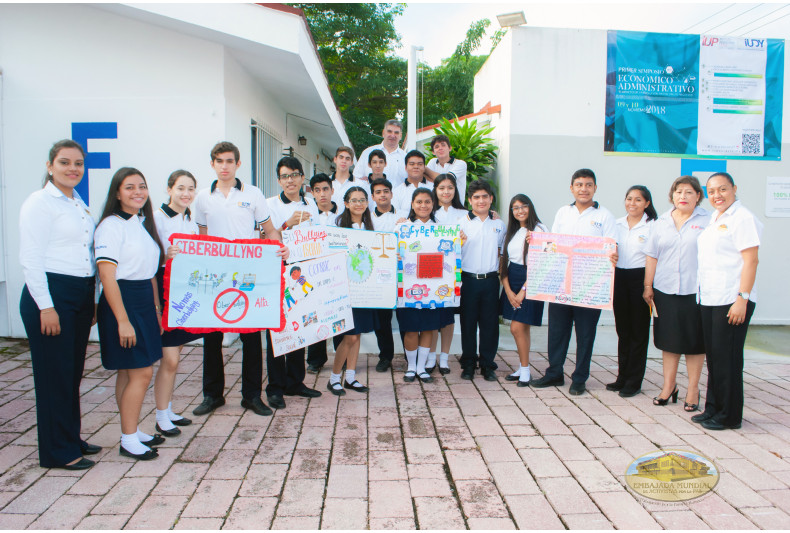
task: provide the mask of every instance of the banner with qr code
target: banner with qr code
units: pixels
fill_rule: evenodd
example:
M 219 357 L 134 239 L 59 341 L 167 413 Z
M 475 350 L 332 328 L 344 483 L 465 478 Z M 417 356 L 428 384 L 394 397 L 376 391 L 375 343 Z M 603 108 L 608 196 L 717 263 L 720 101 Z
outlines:
M 779 160 L 781 155 L 781 127 L 784 65 L 784 40 L 617 31 L 607 33 L 607 74 L 604 151 L 622 154 L 709 158 Z

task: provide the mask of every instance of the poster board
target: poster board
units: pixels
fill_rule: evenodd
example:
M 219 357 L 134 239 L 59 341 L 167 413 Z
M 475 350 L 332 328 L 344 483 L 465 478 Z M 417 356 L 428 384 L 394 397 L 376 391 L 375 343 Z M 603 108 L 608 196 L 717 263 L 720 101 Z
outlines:
M 350 301 L 348 277 L 346 267 L 346 257 L 344 253 L 337 253 L 288 265 L 283 274 L 283 279 L 286 286 L 283 301 L 283 309 L 285 316 L 285 326 L 282 331 L 271 333 L 274 355 L 279 356 L 293 351 L 353 329 L 354 325 Z
M 396 227 L 398 235 L 398 308 L 430 308 L 457 307 L 460 302 L 461 272 L 461 248 L 460 225 L 426 225 L 402 224 Z
M 530 299 L 590 308 L 612 310 L 614 268 L 609 257 L 610 253 L 616 249 L 616 240 L 609 238 L 537 232 L 531 232 L 527 258 L 527 285 L 526 298 Z
M 171 244 L 180 248 L 182 252 L 166 263 L 164 278 L 166 305 L 163 309 L 163 326 L 168 330 L 178 328 L 197 333 L 206 333 L 216 331 L 246 333 L 268 329 L 279 331 L 284 325 L 284 316 L 280 305 L 285 287 L 282 278 L 284 267 L 281 257 L 275 255 L 281 245 L 278 241 L 255 239 L 230 240 L 219 237 L 182 234 L 173 234 L 170 238 Z
M 397 240 L 396 233 L 344 228 L 329 226 L 308 226 L 282 231 L 283 242 L 290 250 L 289 263 L 328 255 L 333 253 L 346 252 L 351 307 L 391 309 L 395 307 L 397 296 Z

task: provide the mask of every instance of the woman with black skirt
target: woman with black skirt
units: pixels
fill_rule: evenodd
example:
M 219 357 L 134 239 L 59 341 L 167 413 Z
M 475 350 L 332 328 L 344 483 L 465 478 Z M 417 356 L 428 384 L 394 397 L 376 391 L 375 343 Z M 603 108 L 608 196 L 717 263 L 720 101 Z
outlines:
M 161 310 L 155 273 L 165 257 L 154 225 L 153 212 L 146 182 L 141 172 L 133 168 L 125 167 L 117 171 L 111 181 L 103 214 L 94 236 L 97 266 L 103 289 L 98 306 L 97 316 L 103 367 L 109 370 L 118 370 L 116 381 L 116 397 L 121 419 L 121 436 L 120 455 L 148 461 L 158 456 L 156 449 L 149 447 L 165 441 L 160 435 L 149 436 L 138 429 L 138 424 L 144 396 L 153 374 L 153 363 L 162 358 L 161 327 Z
M 700 309 L 696 299 L 697 285 L 697 239 L 710 220 L 710 214 L 699 206 L 702 196 L 702 189 L 696 177 L 682 176 L 674 181 L 670 189 L 669 197 L 674 207 L 660 216 L 655 222 L 644 250 L 646 256 L 643 298 L 654 312 L 654 345 L 662 351 L 664 384 L 661 393 L 652 400 L 655 406 L 666 406 L 670 399 L 676 404 L 679 393 L 676 380 L 678 366 L 681 354 L 685 354 L 689 382 L 684 408 L 688 412 L 697 411 L 699 404 L 699 382 L 705 359 Z
M 79 392 L 89 334 L 95 315 L 95 266 L 93 250 L 94 221 L 86 205 L 74 189 L 83 178 L 85 154 L 81 146 L 73 140 L 63 140 L 54 144 L 50 151 L 43 189 L 35 192 L 23 203 L 20 213 L 20 259 L 26 284 L 21 295 L 20 312 L 30 345 L 36 401 L 39 462 L 43 468 L 87 469 L 96 463 L 82 456 L 98 453 L 102 448 L 81 440 L 80 397 Z
M 512 198 L 509 208 L 508 223 L 503 248 L 504 252 L 500 265 L 500 276 L 503 287 L 500 299 L 500 313 L 503 318 L 511 321 L 510 330 L 516 343 L 520 362 L 519 369 L 505 378 L 508 381 L 517 381 L 519 387 L 528 387 L 531 380 L 529 364 L 529 354 L 531 345 L 530 326 L 541 326 L 544 305 L 542 301 L 526 299 L 527 258 L 529 235 L 535 231 L 547 233 L 548 229 L 539 219 L 531 199 L 523 194 L 517 194 Z
M 620 397 L 631 397 L 640 392 L 645 372 L 651 319 L 651 310 L 643 299 L 645 267 L 645 258 L 644 249 L 657 216 L 650 191 L 645 186 L 637 185 L 628 189 L 625 199 L 626 216 L 617 220 L 617 228 L 618 261 L 615 269 L 613 299 L 613 309 L 618 340 L 618 371 L 616 380 L 606 385 L 606 390 L 619 391 Z

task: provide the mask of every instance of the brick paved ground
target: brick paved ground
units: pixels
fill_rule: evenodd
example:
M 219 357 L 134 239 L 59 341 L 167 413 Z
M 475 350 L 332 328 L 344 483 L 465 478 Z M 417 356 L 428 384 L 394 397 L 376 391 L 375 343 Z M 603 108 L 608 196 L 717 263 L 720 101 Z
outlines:
M 566 387 L 543 389 L 519 388 L 502 379 L 518 361 L 514 351 L 502 351 L 498 356 L 500 383 L 461 381 L 458 361 L 451 360 L 452 374 L 431 384 L 403 383 L 404 362 L 397 358 L 394 373 L 375 373 L 376 358 L 361 358 L 359 379 L 372 387 L 369 396 L 350 393 L 339 399 L 327 393 L 315 400 L 286 397 L 287 408 L 270 417 L 259 417 L 240 408 L 241 351 L 237 344 L 226 349 L 227 405 L 207 417 L 196 418 L 180 437 L 168 440 L 156 461 L 137 462 L 118 456 L 119 423 L 114 396 L 114 373 L 101 368 L 97 345 L 90 346 L 83 383 L 83 433 L 93 443 L 106 446 L 94 468 L 79 473 L 38 468 L 33 385 L 27 343 L 0 338 L 0 529 L 67 529 L 243 529 L 626 529 L 790 529 L 790 359 L 779 357 L 748 358 L 746 369 L 746 407 L 741 431 L 710 432 L 691 422 L 681 408 L 686 375 L 680 375 L 681 403 L 661 408 L 650 403 L 661 382 L 660 359 L 650 358 L 643 393 L 627 400 L 603 389 L 616 369 L 616 357 L 595 355 L 588 395 L 570 397 Z M 695 449 L 715 461 L 723 475 L 713 493 L 688 503 L 659 504 L 634 495 L 624 484 L 624 470 L 635 457 L 659 448 Z M 174 397 L 174 409 L 190 411 L 201 401 L 201 347 L 184 349 Z M 152 431 L 154 423 L 152 391 L 148 392 L 142 429 Z M 307 383 L 325 391 L 328 368 L 309 378 Z M 541 372 L 548 366 L 544 352 L 533 354 L 533 366 Z

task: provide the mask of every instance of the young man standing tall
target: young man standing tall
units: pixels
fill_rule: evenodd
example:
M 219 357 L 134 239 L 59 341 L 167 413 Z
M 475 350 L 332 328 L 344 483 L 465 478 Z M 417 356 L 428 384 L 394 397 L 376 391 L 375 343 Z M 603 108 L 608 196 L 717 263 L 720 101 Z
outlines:
M 396 185 L 393 191 L 393 198 L 392 203 L 398 213 L 405 217 L 409 214 L 411 207 L 412 195 L 417 188 L 424 188 L 432 190 L 433 184 L 425 178 L 424 174 L 425 166 L 425 157 L 419 150 L 412 150 L 406 155 L 405 162 L 407 177 L 403 180 L 399 182 L 395 180 Z
M 344 205 L 343 200 L 346 191 L 353 186 L 359 186 L 369 192 L 368 182 L 363 178 L 351 174 L 350 169 L 353 163 L 354 153 L 351 147 L 341 146 L 336 150 L 336 154 L 333 160 L 335 167 L 335 172 L 331 175 L 333 192 L 332 199 L 338 206 Z
M 399 145 L 402 135 L 402 125 L 400 121 L 393 119 L 389 119 L 385 124 L 382 133 L 382 143 L 368 147 L 361 154 L 354 169 L 354 176 L 364 180 L 371 172 L 368 162 L 370 151 L 379 149 L 385 152 L 387 164 L 384 171 L 388 179 L 394 183 L 398 183 L 406 178 L 405 169 L 405 162 L 406 152 Z
M 450 139 L 445 135 L 437 135 L 431 140 L 430 147 L 436 157 L 428 162 L 426 166 L 425 173 L 426 178 L 433 182 L 438 175 L 443 174 L 453 174 L 456 178 L 457 185 L 460 199 L 463 204 L 466 200 L 466 184 L 467 166 L 466 162 L 455 158 L 450 155 L 451 151 Z

